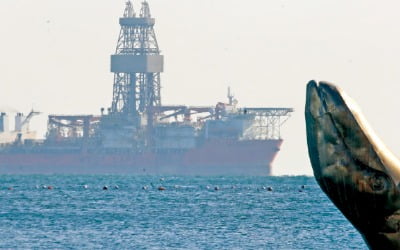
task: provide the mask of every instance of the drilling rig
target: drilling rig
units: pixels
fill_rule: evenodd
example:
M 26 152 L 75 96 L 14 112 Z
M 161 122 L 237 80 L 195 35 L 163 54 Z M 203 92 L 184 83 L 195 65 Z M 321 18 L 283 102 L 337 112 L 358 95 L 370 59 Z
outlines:
M 0 116 L 0 173 L 58 173 L 81 174 L 117 173 L 125 174 L 230 175 L 270 175 L 273 161 L 278 152 L 283 141 L 280 135 L 280 127 L 289 117 L 293 108 L 250 107 L 237 107 L 238 102 L 228 87 L 228 102 L 219 102 L 215 105 L 199 106 L 175 105 L 161 105 L 160 76 L 164 67 L 164 58 L 160 51 L 154 30 L 155 20 L 151 15 L 148 2 L 144 0 L 141 4 L 139 12 L 136 12 L 131 1 L 127 1 L 122 15 L 119 19 L 120 31 L 115 51 L 111 56 L 111 71 L 114 75 L 112 103 L 108 109 L 101 108 L 101 115 L 86 114 L 70 115 L 49 115 L 47 134 L 45 140 L 25 140 L 21 136 L 17 144 L 2 143 L 1 136 L 5 135 L 6 125 L 1 119 L 6 120 L 5 114 Z
M 113 93 L 113 98 L 111 107 L 108 116 L 102 119 L 103 131 L 110 130 L 106 132 L 105 138 L 115 138 L 119 136 L 115 133 L 116 127 L 120 130 L 123 141 L 127 134 L 134 136 L 141 131 L 142 138 L 132 138 L 144 146 L 151 146 L 153 142 L 152 137 L 156 112 L 161 105 L 160 86 L 160 73 L 163 72 L 163 56 L 161 55 L 154 30 L 155 20 L 151 15 L 149 5 L 147 1 L 142 1 L 140 12 L 136 14 L 131 1 L 127 1 L 123 16 L 118 20 L 121 27 L 115 53 L 111 57 L 111 70 L 114 74 Z

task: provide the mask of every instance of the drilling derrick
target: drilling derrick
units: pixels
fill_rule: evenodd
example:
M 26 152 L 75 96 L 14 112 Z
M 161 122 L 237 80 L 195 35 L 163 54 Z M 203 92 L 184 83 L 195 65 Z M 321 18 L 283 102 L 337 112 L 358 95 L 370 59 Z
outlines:
M 163 72 L 163 57 L 160 53 L 154 29 L 155 19 L 151 17 L 149 5 L 145 0 L 142 4 L 139 16 L 136 15 L 131 1 L 127 1 L 123 16 L 119 20 L 121 28 L 115 54 L 111 56 L 111 70 L 114 74 L 113 99 L 111 109 L 111 114 L 118 114 L 130 121 L 134 122 L 136 126 L 140 123 L 140 118 L 147 117 L 147 126 L 151 128 L 153 124 L 155 108 L 161 106 L 160 89 L 160 73 Z

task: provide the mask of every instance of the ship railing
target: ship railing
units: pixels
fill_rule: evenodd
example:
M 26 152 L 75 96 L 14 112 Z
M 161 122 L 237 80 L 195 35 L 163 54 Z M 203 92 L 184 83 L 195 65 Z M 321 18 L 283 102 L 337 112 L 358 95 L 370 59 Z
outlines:
M 280 130 L 281 132 L 281 127 L 289 118 L 291 114 L 295 110 L 292 108 L 244 108 L 240 110 L 243 114 L 252 115 L 254 116 L 253 124 L 243 132 L 243 139 L 261 140 L 276 139 L 281 139 Z

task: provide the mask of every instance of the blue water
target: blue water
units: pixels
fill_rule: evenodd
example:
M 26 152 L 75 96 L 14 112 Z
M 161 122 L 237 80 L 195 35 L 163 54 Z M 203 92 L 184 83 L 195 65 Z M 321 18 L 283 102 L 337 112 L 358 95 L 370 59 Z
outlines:
M 0 191 L 0 247 L 16 249 L 138 249 L 367 249 L 359 233 L 347 221 L 320 190 L 312 177 L 265 177 L 261 178 L 235 177 L 171 177 L 102 175 L 98 176 L 29 175 L 27 176 L 1 176 Z M 158 186 L 163 186 L 167 190 L 159 191 Z M 104 185 L 108 186 L 109 190 L 103 190 Z M 264 188 L 271 186 L 272 192 Z M 49 185 L 54 189 L 46 189 Z

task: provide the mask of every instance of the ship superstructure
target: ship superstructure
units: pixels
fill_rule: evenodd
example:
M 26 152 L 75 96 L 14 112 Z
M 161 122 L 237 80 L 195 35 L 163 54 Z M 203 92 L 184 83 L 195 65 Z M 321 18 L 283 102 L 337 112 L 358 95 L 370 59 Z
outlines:
M 271 164 L 280 148 L 282 141 L 280 134 L 280 127 L 288 118 L 293 109 L 283 108 L 237 107 L 237 101 L 228 89 L 228 102 L 219 102 L 215 105 L 198 106 L 176 105 L 161 105 L 161 86 L 160 75 L 163 71 L 164 59 L 160 52 L 154 30 L 155 20 L 151 15 L 148 1 L 142 2 L 140 11 L 136 14 L 131 1 L 127 1 L 123 15 L 119 20 L 121 28 L 115 53 L 111 57 L 111 71 L 114 75 L 113 90 L 113 99 L 110 108 L 101 108 L 101 115 L 49 115 L 48 120 L 48 130 L 45 140 L 34 140 L 15 137 L 12 142 L 3 144 L 0 150 L 0 173 L 121 173 L 144 174 L 190 174 L 213 175 L 217 174 L 250 175 L 271 175 Z
M 7 113 L 3 112 L 0 113 L 0 146 L 6 146 L 11 144 L 14 145 L 22 145 L 22 143 L 34 140 L 36 137 L 36 132 L 29 129 L 29 122 L 35 115 L 39 115 L 40 113 L 32 110 L 26 117 L 23 113 L 16 113 L 14 119 L 14 130 L 10 129 L 9 117 Z

